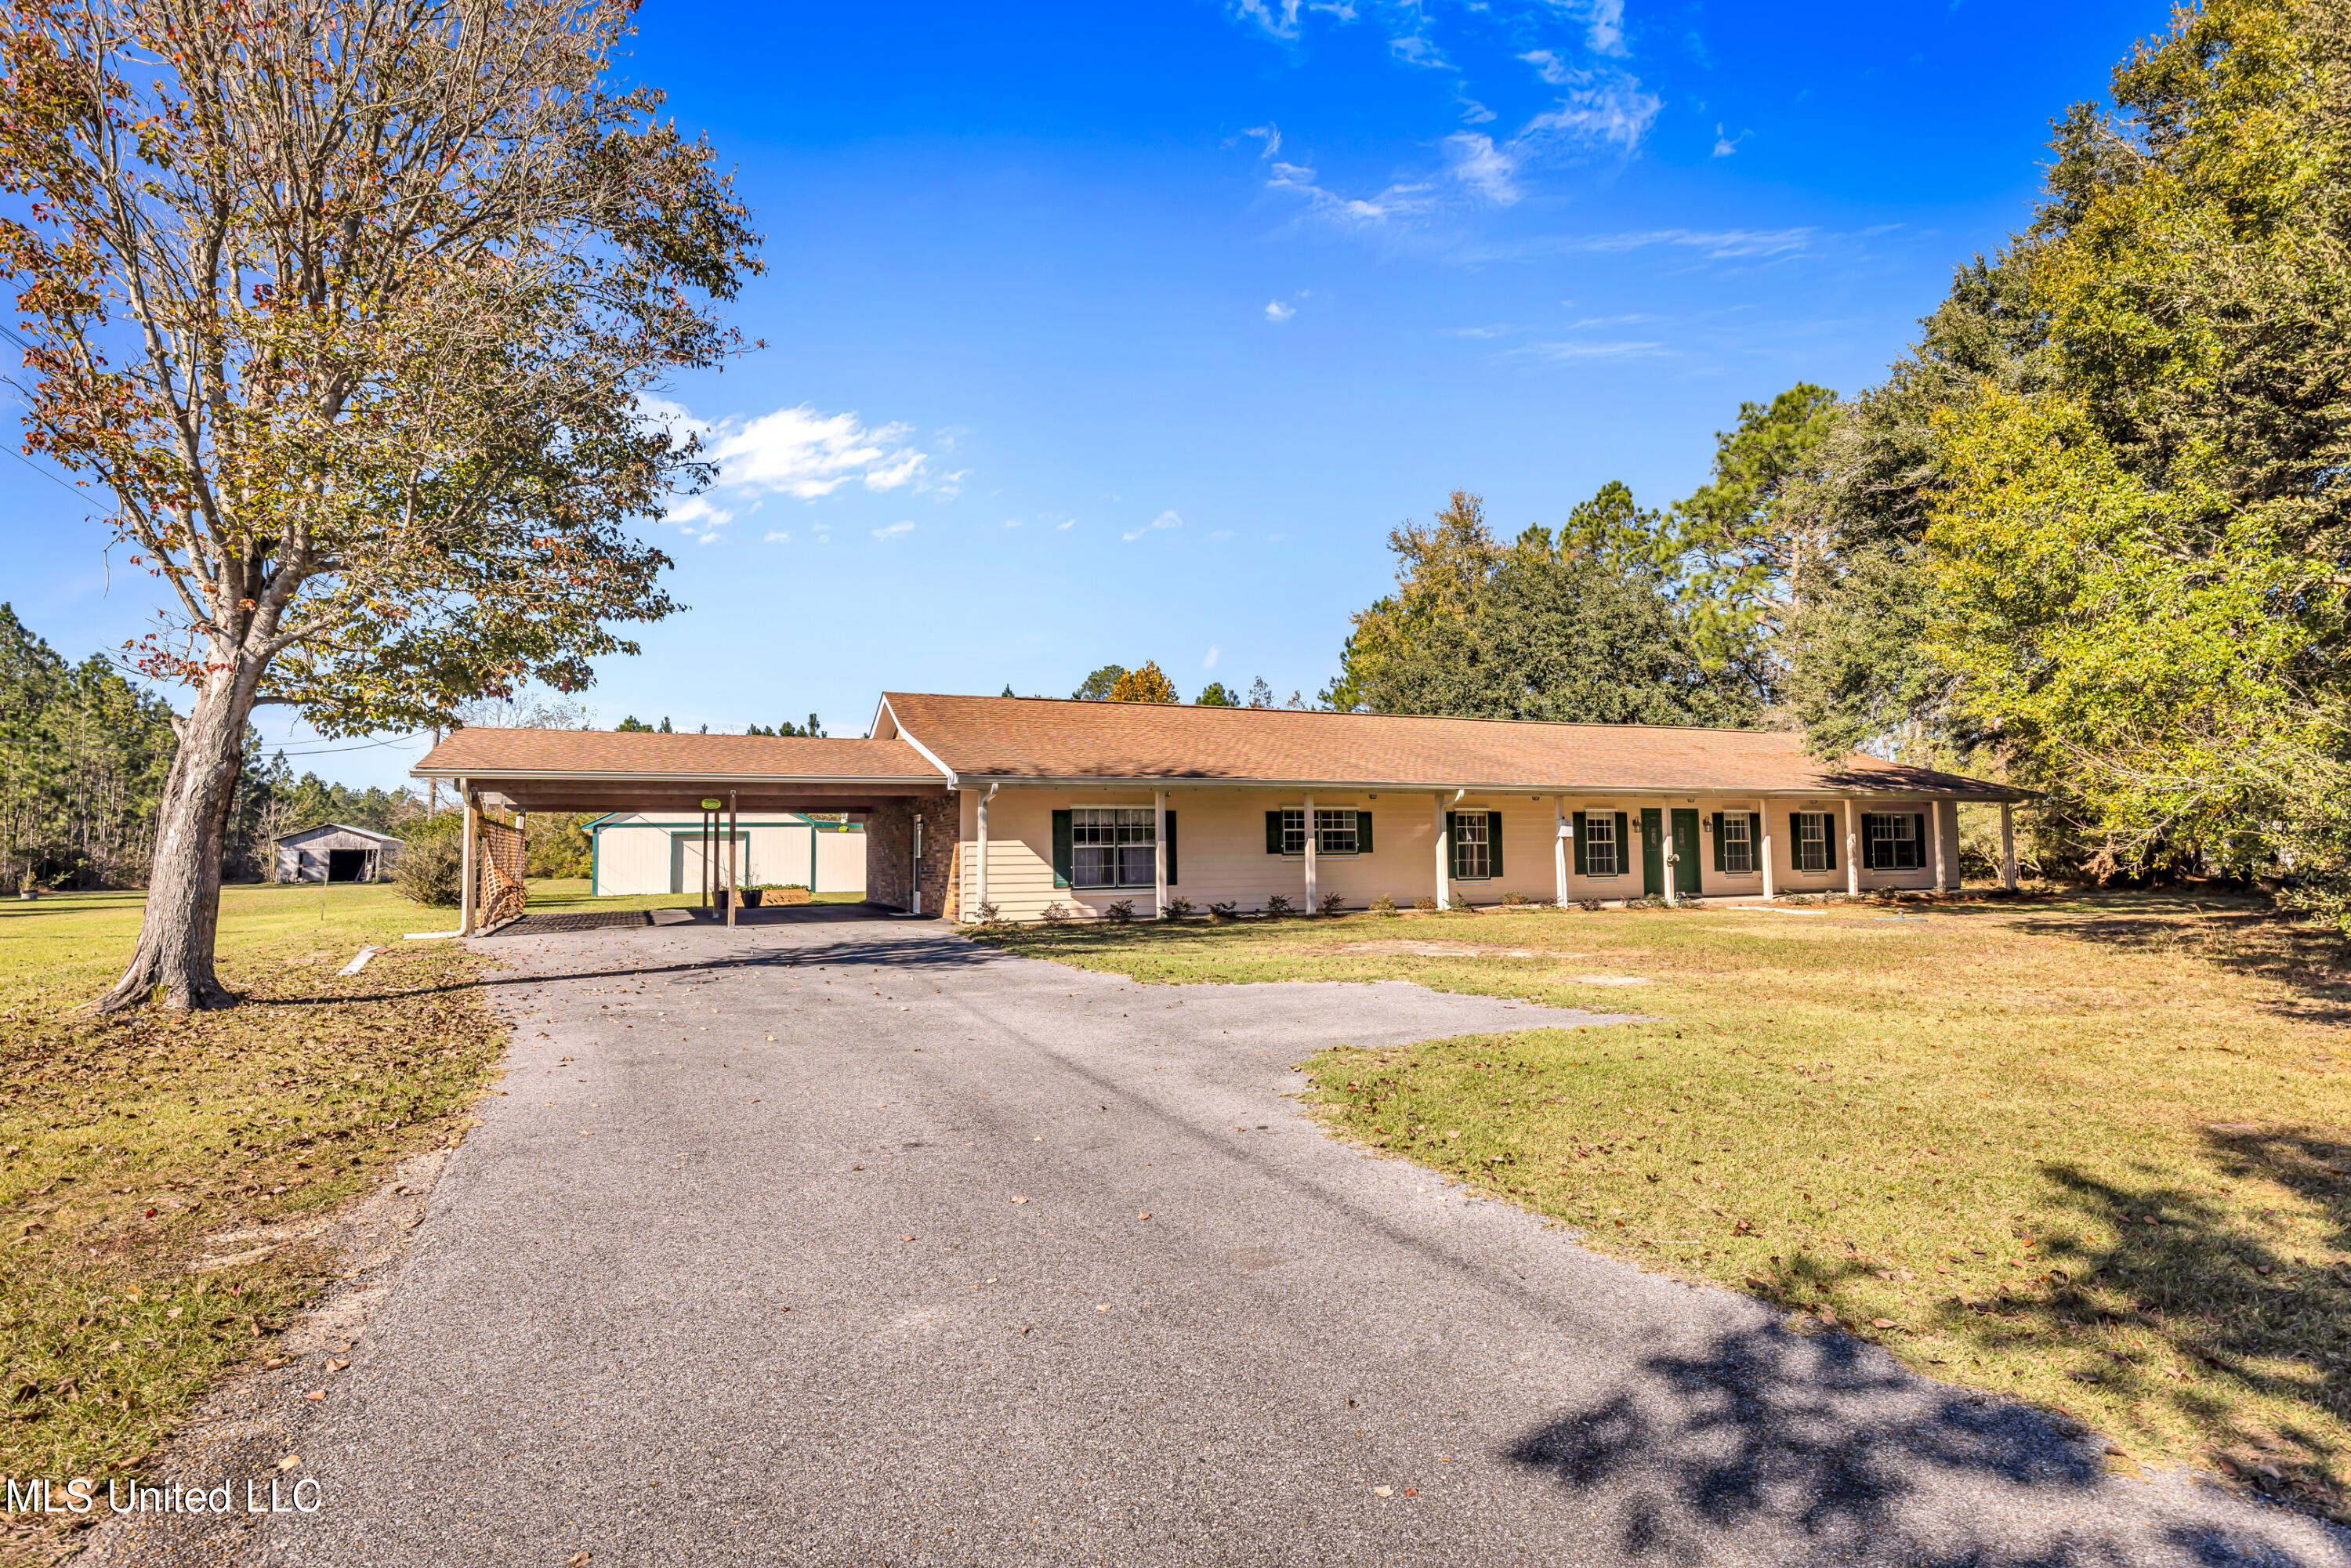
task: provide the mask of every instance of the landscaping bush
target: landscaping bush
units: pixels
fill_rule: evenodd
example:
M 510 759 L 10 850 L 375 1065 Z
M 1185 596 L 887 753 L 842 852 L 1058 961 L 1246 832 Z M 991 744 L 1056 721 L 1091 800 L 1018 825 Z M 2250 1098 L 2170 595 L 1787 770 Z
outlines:
M 1434 913 L 1438 907 L 1437 899 L 1432 895 L 1423 895 L 1415 901 L 1415 910 L 1426 913 Z
M 1398 915 L 1398 908 L 1391 896 L 1383 894 L 1371 902 L 1368 907 L 1371 912 L 1381 916 L 1394 917 Z
M 1179 920 L 1187 918 L 1196 913 L 1196 907 L 1191 901 L 1181 897 L 1168 899 L 1164 907 L 1164 913 L 1166 918 Z
M 464 834 L 464 812 L 452 810 L 418 819 L 404 827 L 402 849 L 395 863 L 393 881 L 396 892 L 413 902 L 428 906 L 455 908 L 460 905 Z
M 1343 913 L 1344 907 L 1343 896 L 1336 894 L 1322 896 L 1320 911 L 1324 917 L 1334 917 Z
M 1221 923 L 1237 919 L 1239 915 L 1236 902 L 1211 902 L 1207 907 L 1212 920 Z
M 1112 923 L 1121 925 L 1132 923 L 1135 916 L 1134 901 L 1122 899 L 1106 905 L 1105 915 Z
M 1040 917 L 1044 923 L 1053 925 L 1068 923 L 1072 917 L 1069 909 L 1061 902 L 1057 901 L 1047 905 L 1040 913 Z
M 1263 907 L 1263 913 L 1267 917 L 1277 918 L 1288 916 L 1293 913 L 1293 906 L 1285 895 L 1275 894 L 1268 897 Z

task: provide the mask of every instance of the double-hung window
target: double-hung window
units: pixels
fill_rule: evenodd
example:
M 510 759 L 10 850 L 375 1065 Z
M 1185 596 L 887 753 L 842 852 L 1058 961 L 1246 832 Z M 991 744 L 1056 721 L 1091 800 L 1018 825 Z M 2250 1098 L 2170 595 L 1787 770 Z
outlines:
M 1454 825 L 1454 876 L 1465 880 L 1483 880 L 1491 878 L 1490 815 L 1482 811 L 1466 811 L 1456 815 Z
M 1795 814 L 1795 841 L 1792 846 L 1794 870 L 1810 873 L 1830 870 L 1827 814 L 1820 812 L 1800 812 Z
M 1607 813 L 1592 813 L 1584 819 L 1586 874 L 1596 877 L 1619 875 L 1623 868 L 1622 847 L 1617 841 L 1614 816 Z
M 1911 813 L 1868 814 L 1865 823 L 1870 847 L 1869 865 L 1877 869 L 1919 869 L 1923 864 L 1923 847 L 1917 835 L 1917 818 Z
M 1154 808 L 1078 808 L 1071 810 L 1072 883 L 1078 888 L 1116 888 L 1150 887 L 1155 884 Z
M 1317 852 L 1321 854 L 1353 855 L 1359 852 L 1359 813 L 1353 809 L 1318 809 L 1314 811 Z M 1302 807 L 1282 809 L 1282 834 L 1283 854 L 1303 856 L 1306 844 L 1306 812 Z
M 1721 820 L 1723 869 L 1728 875 L 1751 875 L 1756 869 L 1755 847 L 1752 835 L 1752 819 L 1747 812 L 1724 813 Z

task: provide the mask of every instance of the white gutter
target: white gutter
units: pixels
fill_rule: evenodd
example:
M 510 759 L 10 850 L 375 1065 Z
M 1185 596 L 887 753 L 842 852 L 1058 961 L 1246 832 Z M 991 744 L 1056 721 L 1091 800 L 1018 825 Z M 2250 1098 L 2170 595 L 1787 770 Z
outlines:
M 1760 799 L 1879 798 L 1893 800 L 1931 798 L 1992 803 L 2032 800 L 2031 792 L 1999 790 L 1958 792 L 1929 788 L 1859 789 L 1845 786 L 1761 789 L 1708 785 L 1669 788 L 1480 782 L 1280 779 L 1200 779 L 1189 777 L 1124 776 L 954 776 L 958 788 L 977 788 L 985 778 L 992 784 L 1046 789 L 1286 789 L 1368 793 L 1381 791 L 1421 793 L 1455 789 L 1457 800 L 1467 793 L 1603 798 L 1654 798 L 1664 800 L 1734 796 Z

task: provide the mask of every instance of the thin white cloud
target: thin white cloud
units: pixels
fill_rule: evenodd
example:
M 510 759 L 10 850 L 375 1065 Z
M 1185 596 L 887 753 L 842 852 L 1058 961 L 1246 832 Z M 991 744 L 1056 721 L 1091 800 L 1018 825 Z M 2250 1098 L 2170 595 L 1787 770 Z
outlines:
M 1730 137 L 1725 134 L 1725 127 L 1719 121 L 1717 129 L 1717 139 L 1711 152 L 1712 157 L 1720 158 L 1733 155 L 1748 133 L 1743 131 L 1739 137 Z
M 1076 519 L 1072 518 L 1063 521 L 1056 526 L 1055 531 L 1068 531 L 1075 526 Z
M 1455 180 L 1478 191 L 1495 204 L 1507 206 L 1517 203 L 1521 195 L 1514 181 L 1518 162 L 1511 152 L 1498 148 L 1489 135 L 1462 131 L 1446 138 L 1443 145 L 1450 164 L 1449 172 Z
M 1023 526 L 1022 519 L 1015 517 L 1004 519 L 1001 526 L 1008 528 L 1016 528 Z
M 1614 75 L 1583 77 L 1552 110 L 1535 115 L 1514 141 L 1514 145 L 1538 139 L 1559 139 L 1576 143 L 1614 144 L 1629 151 L 1635 149 L 1664 106 L 1659 96 L 1643 89 L 1635 78 Z
M 1307 199 L 1309 214 L 1353 227 L 1383 225 L 1426 212 L 1432 206 L 1434 187 L 1426 183 L 1396 183 L 1370 198 L 1344 197 L 1316 183 L 1316 170 L 1308 166 L 1275 162 L 1268 188 L 1294 192 Z
M 1598 54 L 1621 57 L 1627 53 L 1624 37 L 1624 0 L 1588 0 L 1585 11 L 1588 21 L 1585 37 L 1587 47 Z
M 1259 153 L 1259 157 L 1270 159 L 1279 154 L 1281 145 L 1281 134 L 1278 126 L 1270 122 L 1263 126 L 1248 128 L 1241 133 L 1246 136 L 1260 140 L 1263 143 Z
M 1265 306 L 1263 315 L 1268 321 L 1277 324 L 1286 322 L 1296 314 L 1295 308 L 1278 300 L 1272 300 Z
M 886 541 L 900 538 L 914 531 L 916 526 L 913 521 L 902 521 L 871 530 L 873 538 L 878 540 Z
M 1207 650 L 1203 664 L 1203 669 L 1214 669 L 1217 664 L 1220 656 L 1220 648 L 1212 644 Z
M 1124 541 L 1131 542 L 1143 538 L 1147 534 L 1155 531 L 1179 529 L 1184 526 L 1181 517 L 1173 510 L 1165 510 L 1148 523 L 1122 536 Z
M 914 482 L 922 473 L 926 455 L 905 443 L 912 430 L 904 424 L 864 425 L 854 413 L 826 414 L 802 403 L 745 421 L 731 418 L 716 425 L 708 454 L 719 465 L 719 485 L 731 488 L 784 494 L 806 500 L 826 496 L 855 479 L 872 490 L 889 490 Z
M 1570 340 L 1535 342 L 1502 352 L 1495 358 L 1500 361 L 1539 361 L 1552 362 L 1566 362 L 1587 360 L 1623 360 L 1657 357 L 1670 352 L 1663 343 L 1647 340 Z
M 763 542 L 791 543 L 792 535 L 787 530 L 771 530 L 763 537 Z
M 1538 48 L 1518 55 L 1518 58 L 1534 67 L 1538 75 L 1544 82 L 1555 86 L 1565 86 L 1573 78 L 1571 67 L 1553 51 L 1546 48 Z

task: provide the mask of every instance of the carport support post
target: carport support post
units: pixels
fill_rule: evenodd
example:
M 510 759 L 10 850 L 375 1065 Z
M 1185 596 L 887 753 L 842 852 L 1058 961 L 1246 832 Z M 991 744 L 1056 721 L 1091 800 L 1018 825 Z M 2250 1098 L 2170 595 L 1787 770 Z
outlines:
M 1304 823 L 1303 860 L 1306 913 L 1310 915 L 1319 915 L 1320 910 L 1318 896 L 1318 833 L 1313 796 L 1310 793 L 1304 795 L 1302 802 Z
M 727 799 L 727 825 L 726 873 L 728 888 L 726 905 L 726 924 L 731 927 L 737 924 L 737 906 L 739 902 L 739 881 L 737 862 L 737 793 L 730 790 Z
M 1441 792 L 1433 797 L 1436 864 L 1436 901 L 1438 911 L 1445 911 L 1450 908 L 1449 883 L 1450 848 L 1447 823 L 1447 797 Z
M 461 852 L 461 910 L 460 935 L 469 936 L 474 934 L 475 907 L 477 813 L 476 800 L 468 780 L 461 779 L 456 782 L 463 806 L 464 824 Z
M 1155 792 L 1155 917 L 1165 920 L 1167 916 L 1167 894 L 1165 839 L 1166 817 L 1166 790 L 1157 789 Z
M 1569 868 L 1573 826 L 1564 806 L 1564 796 L 1554 797 L 1555 818 L 1554 862 L 1556 894 L 1555 902 L 1563 910 L 1569 900 Z
M 1856 832 L 1854 802 L 1850 797 L 1843 802 L 1845 844 L 1845 862 L 1847 875 L 1847 892 L 1849 896 L 1857 896 L 1859 890 L 1859 840 Z
M 2018 888 L 2018 867 L 2015 845 L 2012 802 L 2003 801 L 2001 806 L 2001 822 L 2002 854 L 2002 882 L 2004 889 L 2013 892 Z

